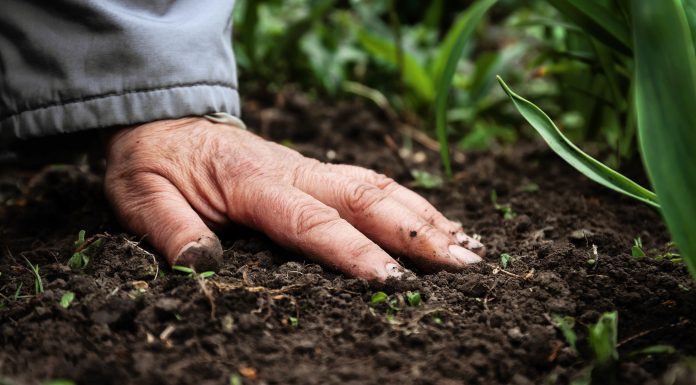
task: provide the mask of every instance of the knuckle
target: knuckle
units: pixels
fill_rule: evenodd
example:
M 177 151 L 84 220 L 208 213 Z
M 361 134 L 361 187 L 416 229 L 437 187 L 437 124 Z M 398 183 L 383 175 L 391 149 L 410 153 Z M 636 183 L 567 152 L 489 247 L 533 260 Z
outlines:
M 328 227 L 341 221 L 341 219 L 338 213 L 335 209 L 315 203 L 308 203 L 304 204 L 300 204 L 293 209 L 291 216 L 295 234 L 299 237 L 307 236 L 319 228 Z
M 439 236 L 440 234 L 438 230 L 430 224 L 426 222 L 420 222 L 413 231 L 417 234 L 417 239 L 433 239 Z M 406 235 L 410 235 L 410 233 Z
M 357 239 L 347 244 L 347 249 L 351 257 L 352 258 L 357 260 L 362 259 L 361 257 L 370 255 L 375 253 L 375 245 L 370 242 L 363 239 Z
M 373 171 L 374 175 L 374 185 L 380 189 L 386 191 L 395 190 L 399 186 L 397 182 L 393 179 L 382 174 L 379 174 Z
M 358 214 L 362 214 L 369 210 L 372 207 L 384 200 L 386 197 L 381 190 L 367 183 L 357 183 L 359 184 L 352 185 L 348 187 L 345 196 L 346 202 L 346 206 L 351 213 Z

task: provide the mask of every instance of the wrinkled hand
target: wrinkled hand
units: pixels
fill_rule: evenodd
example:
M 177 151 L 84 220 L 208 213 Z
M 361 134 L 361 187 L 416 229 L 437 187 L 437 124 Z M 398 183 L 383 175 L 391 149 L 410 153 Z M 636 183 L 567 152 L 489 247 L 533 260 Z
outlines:
M 219 240 L 211 230 L 233 222 L 262 231 L 275 242 L 352 276 L 382 281 L 391 276 L 400 277 L 404 270 L 387 252 L 406 257 L 415 265 L 431 271 L 439 269 L 459 269 L 481 260 L 484 250 L 480 243 L 464 234 L 460 225 L 448 220 L 423 198 L 387 177 L 356 166 L 326 164 L 305 157 L 288 148 L 262 139 L 240 128 L 211 122 L 203 118 L 186 118 L 176 120 L 160 121 L 120 130 L 109 141 L 105 186 L 108 197 L 120 219 L 126 227 L 147 239 L 172 264 L 190 265 L 200 271 L 216 268 L 223 256 Z

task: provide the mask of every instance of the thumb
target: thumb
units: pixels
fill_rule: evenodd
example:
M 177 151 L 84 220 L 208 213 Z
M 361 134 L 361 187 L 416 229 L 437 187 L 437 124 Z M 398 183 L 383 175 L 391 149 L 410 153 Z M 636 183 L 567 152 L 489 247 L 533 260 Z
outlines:
M 191 267 L 197 271 L 217 270 L 221 262 L 223 252 L 219 239 L 206 225 L 174 185 L 162 176 L 154 174 L 142 174 L 129 178 L 111 178 L 107 175 L 105 187 L 107 195 L 116 212 L 124 226 L 147 240 L 153 247 L 163 254 L 171 266 L 180 265 Z

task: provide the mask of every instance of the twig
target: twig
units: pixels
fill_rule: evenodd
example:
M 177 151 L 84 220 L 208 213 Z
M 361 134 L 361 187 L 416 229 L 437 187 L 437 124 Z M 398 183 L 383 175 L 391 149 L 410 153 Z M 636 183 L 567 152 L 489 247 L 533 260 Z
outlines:
M 197 275 L 197 281 L 201 290 L 201 291 L 208 300 L 211 308 L 211 319 L 215 320 L 216 307 L 214 299 L 212 292 L 206 283 L 206 279 L 201 275 Z
M 690 320 L 686 319 L 679 322 L 668 325 L 655 328 L 643 331 L 639 333 L 629 337 L 617 343 L 617 348 L 629 342 L 642 337 L 651 333 L 664 329 L 669 328 L 686 325 L 690 323 Z
M 520 279 L 524 279 L 525 278 L 521 276 L 507 271 L 495 265 L 491 264 L 486 264 L 490 267 L 493 268 L 494 271 L 503 273 L 510 276 Z

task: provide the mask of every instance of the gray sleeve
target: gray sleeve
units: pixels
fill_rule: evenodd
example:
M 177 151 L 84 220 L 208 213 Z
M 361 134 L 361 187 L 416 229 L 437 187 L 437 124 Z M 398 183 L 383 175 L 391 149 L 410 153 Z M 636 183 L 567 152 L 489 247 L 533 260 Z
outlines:
M 90 129 L 129 125 L 163 119 L 220 112 L 239 116 L 236 70 L 231 42 L 233 0 L 0 0 L 0 143 L 17 138 L 28 138 Z

